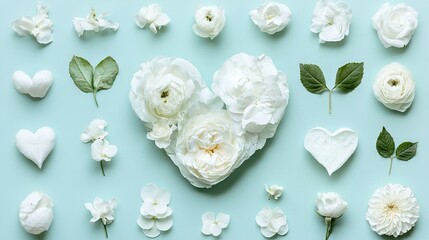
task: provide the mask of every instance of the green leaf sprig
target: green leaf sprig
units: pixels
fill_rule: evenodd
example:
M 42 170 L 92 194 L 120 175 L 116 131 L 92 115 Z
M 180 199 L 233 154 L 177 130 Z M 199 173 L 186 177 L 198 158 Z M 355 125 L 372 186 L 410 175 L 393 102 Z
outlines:
M 92 65 L 85 59 L 74 55 L 69 64 L 69 73 L 75 84 L 82 92 L 87 93 L 92 93 L 97 107 L 99 106 L 96 95 L 98 91 L 102 90 L 106 90 L 111 88 L 119 72 L 119 68 L 116 62 L 113 58 L 109 56 L 102 60 L 94 69 Z
M 408 161 L 416 155 L 417 148 L 418 142 L 403 142 L 397 147 L 395 153 L 395 144 L 394 140 L 388 131 L 383 127 L 377 139 L 376 145 L 377 153 L 384 158 L 390 158 L 389 171 L 389 176 L 392 168 L 392 163 L 394 158 L 404 161 Z
M 328 91 L 329 95 L 329 113 L 331 113 L 331 95 L 333 91 L 338 90 L 344 93 L 348 93 L 354 90 L 360 84 L 363 77 L 364 71 L 364 62 L 351 62 L 353 63 L 348 63 L 338 69 L 336 76 L 335 85 L 331 90 L 326 85 L 325 78 L 322 71 L 318 65 L 312 64 L 300 64 L 300 80 L 303 85 L 310 93 L 317 94 L 323 93 L 324 91 Z

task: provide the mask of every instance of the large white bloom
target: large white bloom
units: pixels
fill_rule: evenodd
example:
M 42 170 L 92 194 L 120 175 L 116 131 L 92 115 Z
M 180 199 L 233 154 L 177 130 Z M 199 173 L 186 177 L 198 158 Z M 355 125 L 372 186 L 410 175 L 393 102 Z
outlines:
M 105 19 L 105 17 L 109 14 L 105 13 L 101 14 L 102 15 L 97 16 L 95 9 L 92 9 L 90 13 L 88 14 L 86 18 L 78 17 L 74 17 L 72 21 L 74 25 L 75 30 L 79 38 L 80 37 L 81 37 L 85 31 L 92 31 L 96 32 L 103 31 L 106 29 L 111 29 L 115 31 L 119 28 L 119 24 L 117 23 L 111 22 Z
M 284 114 L 288 102 L 289 94 L 286 75 L 278 71 L 270 58 L 264 55 L 256 57 L 244 53 L 240 53 L 233 56 L 225 62 L 221 68 L 214 75 L 212 89 L 225 103 L 228 111 L 233 119 L 241 124 L 243 129 L 250 133 L 255 139 L 249 140 L 248 142 L 256 141 L 253 147 L 253 151 L 263 147 L 267 138 L 273 137 L 277 127 Z
M 376 190 L 368 204 L 369 206 L 366 214 L 366 218 L 370 225 L 371 229 L 380 235 L 385 235 L 397 237 L 409 231 L 413 227 L 414 227 L 419 217 L 419 205 L 411 189 L 399 184 L 389 184 Z
M 96 197 L 93 202 L 94 203 L 87 202 L 89 203 L 85 203 L 85 207 L 91 212 L 92 217 L 89 222 L 95 222 L 101 219 L 101 220 L 104 226 L 105 225 L 112 223 L 115 217 L 114 216 L 114 210 L 117 204 L 116 200 L 114 199 L 107 201 L 104 200 L 98 197 Z
M 280 235 L 285 235 L 288 231 L 288 226 L 286 217 L 283 211 L 278 207 L 272 209 L 269 207 L 265 207 L 255 216 L 256 223 L 260 226 L 261 230 L 261 234 L 262 233 L 264 237 L 268 238 L 272 237 L 277 234 Z
M 394 47 L 401 48 L 405 46 L 409 43 L 414 32 L 418 24 L 418 14 L 415 9 L 408 5 L 404 3 L 393 5 L 387 2 L 385 2 L 372 18 L 372 26 L 377 32 L 379 38 L 384 47 L 387 48 L 392 46 Z
M 404 66 L 398 63 L 391 63 L 383 68 L 378 74 L 375 81 L 373 85 L 373 92 L 378 101 L 384 104 L 387 108 L 398 111 L 403 112 L 407 110 L 413 102 L 415 94 L 415 83 L 411 74 Z
M 318 194 L 318 198 L 316 202 L 317 208 L 317 213 L 322 216 L 335 219 L 340 217 L 343 215 L 347 208 L 347 202 L 343 200 L 343 199 L 339 194 L 332 192 L 328 192 L 326 193 L 320 193 Z
M 196 34 L 201 37 L 206 38 L 214 39 L 222 30 L 225 24 L 226 20 L 224 10 L 225 9 L 217 6 L 202 6 L 197 9 L 195 13 L 195 24 L 193 25 L 193 29 Z
M 52 222 L 53 218 L 53 204 L 52 200 L 48 196 L 43 193 L 39 192 L 32 192 L 23 200 L 20 206 L 19 217 L 22 226 L 27 232 L 35 235 L 39 234 L 48 230 Z
M 257 8 L 253 10 L 249 13 L 253 22 L 259 27 L 262 32 L 269 34 L 273 34 L 281 31 L 288 25 L 291 20 L 291 12 L 287 5 L 281 3 L 275 2 L 268 2 Z
M 166 26 L 170 21 L 170 19 L 167 14 L 163 13 L 160 5 L 156 3 L 154 4 L 150 4 L 149 6 L 141 8 L 137 14 L 136 13 L 135 21 L 138 26 L 138 27 L 143 28 L 148 24 L 150 29 L 155 35 L 161 27 Z
M 224 213 L 219 213 L 216 215 L 212 212 L 207 212 L 202 215 L 202 221 L 203 225 L 201 231 L 203 234 L 208 235 L 212 235 L 216 237 L 220 235 L 222 231 L 222 229 L 226 228 L 228 225 L 230 220 L 230 216 Z
M 46 5 L 42 3 L 37 3 L 37 15 L 33 16 L 25 16 L 18 19 L 12 22 L 12 28 L 18 35 L 22 36 L 31 35 L 35 37 L 37 41 L 41 44 L 48 44 L 53 41 L 53 37 L 52 33 L 53 29 L 53 22 L 48 17 L 48 9 Z
M 313 12 L 312 24 L 311 25 L 310 30 L 315 33 L 319 33 L 319 43 L 330 42 L 337 42 L 343 40 L 345 36 L 349 35 L 349 27 L 351 23 L 352 17 L 352 10 L 346 3 L 342 1 L 334 2 L 331 0 L 319 0 Z

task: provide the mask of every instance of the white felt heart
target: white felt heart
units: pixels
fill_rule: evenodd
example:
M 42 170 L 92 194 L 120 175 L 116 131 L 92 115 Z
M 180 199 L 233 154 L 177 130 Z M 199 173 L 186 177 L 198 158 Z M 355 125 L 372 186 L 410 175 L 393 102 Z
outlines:
M 33 161 L 39 168 L 42 168 L 43 163 L 54 147 L 56 138 L 54 130 L 48 127 L 42 127 L 34 133 L 28 130 L 24 129 L 19 130 L 16 136 L 16 145 L 19 151 L 25 156 L 29 159 Z
M 329 175 L 330 175 L 341 167 L 349 158 L 354 152 L 357 146 L 358 142 L 358 136 L 353 130 L 345 128 L 341 128 L 333 133 L 323 128 L 318 127 L 310 130 L 305 137 L 304 144 L 305 149 L 310 152 L 313 157 L 322 165 L 325 167 Z
M 36 73 L 32 78 L 23 71 L 16 71 L 12 77 L 15 88 L 22 94 L 27 94 L 33 97 L 37 98 L 41 98 L 45 97 L 47 92 L 51 86 L 53 82 L 53 76 L 51 72 L 46 70 L 43 70 Z

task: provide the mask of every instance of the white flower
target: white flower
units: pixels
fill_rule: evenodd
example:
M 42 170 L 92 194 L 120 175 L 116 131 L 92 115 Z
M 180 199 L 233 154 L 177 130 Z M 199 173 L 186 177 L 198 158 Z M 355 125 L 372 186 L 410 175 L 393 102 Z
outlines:
M 287 220 L 285 215 L 281 209 L 277 207 L 273 209 L 269 207 L 264 207 L 256 216 L 256 223 L 260 226 L 262 235 L 267 238 L 273 237 L 276 234 L 281 235 L 285 235 L 288 231 L 288 227 Z
M 108 141 L 106 139 L 102 140 L 99 139 L 94 141 L 91 145 L 91 152 L 92 158 L 96 161 L 103 161 L 101 160 L 107 161 L 111 161 L 111 160 L 117 153 L 117 146 L 113 145 L 110 145 Z
M 52 30 L 53 32 L 53 22 L 48 17 L 48 9 L 46 5 L 42 3 L 37 3 L 37 15 L 32 17 L 30 16 L 25 16 L 18 19 L 12 22 L 12 28 L 17 34 L 21 36 L 25 36 L 30 34 L 33 35 L 40 44 L 47 44 L 53 41 Z
M 341 1 L 335 2 L 331 0 L 319 0 L 313 12 L 312 24 L 311 25 L 310 30 L 315 33 L 319 33 L 319 43 L 330 42 L 337 42 L 343 40 L 345 36 L 349 35 L 349 27 L 351 23 L 352 17 L 352 10 L 346 3 Z
M 193 25 L 193 29 L 196 34 L 201 37 L 206 38 L 214 39 L 222 30 L 225 24 L 226 19 L 225 17 L 224 8 L 216 6 L 202 6 L 197 9 L 195 13 L 195 24 Z
M 225 110 L 221 109 L 207 109 L 207 110 L 189 117 L 181 122 L 179 126 L 175 155 L 170 155 L 173 161 L 179 168 L 182 175 L 190 181 L 194 186 L 202 188 L 202 187 L 209 188 L 225 179 L 227 177 L 248 158 L 244 146 L 245 143 L 243 138 L 240 134 L 239 126 L 236 125 Z
M 286 76 L 275 67 L 272 61 L 269 57 L 263 55 L 259 57 L 250 56 L 244 53 L 240 53 L 235 55 L 225 62 L 221 68 L 214 75 L 212 87 L 213 91 L 225 102 L 227 109 L 233 119 L 241 124 L 244 130 L 257 135 L 256 140 L 257 141 L 249 152 L 252 152 L 263 147 L 267 138 L 273 137 L 277 127 L 284 114 L 288 101 L 289 93 Z
M 341 196 L 339 194 L 332 192 L 328 192 L 326 193 L 319 193 L 318 196 L 317 203 L 316 201 L 317 207 L 317 213 L 322 216 L 325 217 L 332 218 L 334 219 L 339 218 L 343 215 L 347 208 L 347 202 L 343 200 Z
M 180 58 L 172 58 L 158 57 L 149 62 L 144 63 L 140 66 L 140 70 L 135 74 L 131 82 L 131 90 L 129 96 L 130 101 L 133 109 L 138 116 L 145 124 L 149 131 L 153 131 L 153 128 L 159 128 L 147 136 L 157 141 L 158 139 L 157 135 L 162 136 L 158 144 L 164 146 L 170 140 L 167 138 L 168 132 L 166 128 L 161 130 L 164 134 L 156 133 L 162 125 L 168 124 L 173 131 L 172 125 L 176 125 L 183 117 L 191 106 L 199 101 L 201 91 L 205 86 L 198 71 L 192 64 L 185 60 Z
M 73 22 L 75 30 L 79 38 L 83 35 L 84 31 L 92 31 L 97 32 L 102 31 L 106 29 L 112 29 L 115 31 L 119 28 L 119 24 L 117 23 L 111 22 L 105 19 L 104 18 L 109 14 L 105 13 L 98 16 L 97 15 L 95 9 L 92 9 L 90 13 L 88 14 L 86 18 L 76 17 L 73 18 Z
M 117 204 L 116 200 L 114 199 L 108 201 L 104 201 L 104 200 L 98 197 L 96 197 L 93 202 L 94 203 L 87 202 L 89 203 L 85 203 L 85 207 L 91 212 L 92 216 L 92 217 L 89 222 L 95 222 L 101 219 L 101 220 L 104 226 L 105 225 L 112 223 L 115 217 L 114 216 L 114 210 Z
M 137 223 L 143 231 L 146 236 L 153 238 L 158 236 L 162 231 L 166 231 L 170 229 L 173 225 L 172 218 L 172 209 L 168 205 L 170 202 L 170 194 L 168 191 L 159 189 L 155 184 L 148 184 L 143 187 L 141 193 L 141 197 L 143 201 L 142 206 L 140 210 L 140 215 L 137 220 Z
M 170 22 L 170 18 L 166 14 L 162 12 L 161 6 L 159 4 L 155 3 L 150 5 L 146 7 L 141 8 L 137 14 L 136 15 L 135 20 L 138 27 L 143 28 L 148 24 L 151 31 L 156 34 L 157 33 L 157 29 L 161 29 L 161 27 L 165 26 Z
M 413 227 L 414 227 L 419 217 L 419 205 L 411 189 L 399 184 L 389 184 L 376 190 L 368 204 L 369 206 L 366 214 L 366 218 L 370 225 L 371 229 L 380 235 L 385 235 L 397 237 L 409 231 Z
M 391 63 L 383 68 L 378 74 L 375 81 L 373 85 L 373 90 L 374 94 L 378 101 L 384 104 L 387 108 L 398 111 L 403 112 L 407 110 L 413 102 L 415 94 L 415 83 L 411 74 L 404 66 L 398 63 Z
M 22 226 L 27 232 L 35 235 L 39 234 L 48 230 L 52 222 L 53 218 L 53 204 L 52 200 L 48 196 L 43 193 L 39 192 L 32 192 L 23 200 L 20 206 L 19 217 Z
M 269 34 L 273 34 L 281 31 L 288 25 L 291 20 L 291 12 L 287 5 L 281 3 L 275 2 L 268 2 L 257 8 L 253 10 L 249 13 L 253 22 L 259 27 L 261 31 Z
M 159 121 L 154 123 L 153 126 L 152 131 L 147 133 L 147 138 L 151 140 L 155 141 L 156 146 L 159 148 L 165 148 L 169 146 L 171 142 L 170 138 L 173 132 L 173 131 L 177 129 L 177 125 L 170 125 L 167 120 L 161 120 Z
M 84 133 L 81 136 L 81 141 L 85 143 L 93 141 L 100 139 L 104 139 L 108 134 L 108 132 L 104 130 L 107 125 L 106 121 L 101 119 L 94 119 L 86 129 Z
M 265 187 L 266 191 L 269 195 L 269 199 L 274 198 L 276 200 L 282 195 L 284 187 L 276 184 L 274 184 L 269 187 L 266 184 Z
M 228 225 L 230 220 L 230 216 L 226 214 L 222 213 L 219 213 L 215 216 L 214 212 L 207 212 L 202 215 L 202 221 L 203 225 L 201 231 L 203 234 L 208 235 L 212 235 L 216 237 L 220 235 L 222 231 L 222 229 L 226 228 Z
M 392 46 L 394 47 L 401 48 L 405 46 L 409 43 L 414 32 L 418 24 L 418 13 L 410 6 L 404 3 L 393 5 L 387 2 L 385 2 L 372 18 L 372 26 L 377 32 L 379 38 L 384 47 L 387 48 Z

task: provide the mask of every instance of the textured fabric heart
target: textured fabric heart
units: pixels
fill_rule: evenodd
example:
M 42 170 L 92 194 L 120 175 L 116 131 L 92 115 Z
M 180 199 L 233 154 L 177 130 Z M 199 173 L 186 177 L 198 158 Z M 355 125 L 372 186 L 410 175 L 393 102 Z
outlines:
M 288 101 L 289 93 L 286 76 L 275 67 L 271 59 L 264 55 L 256 57 L 241 53 L 235 55 L 226 61 L 222 67 L 214 74 L 212 84 L 213 93 L 206 85 L 197 69 L 190 62 L 180 58 L 159 57 L 142 64 L 131 81 L 131 89 L 129 97 L 133 110 L 143 122 L 148 131 L 147 138 L 154 141 L 158 148 L 164 149 L 173 162 L 179 169 L 181 174 L 193 185 L 200 188 L 209 188 L 225 179 L 257 150 L 263 148 L 267 139 L 273 137 L 285 111 Z
M 309 131 L 305 137 L 304 144 L 305 149 L 310 152 L 313 157 L 323 166 L 325 167 L 329 175 L 330 175 L 341 167 L 350 157 L 354 152 L 358 144 L 358 136 L 353 130 L 345 128 L 341 128 L 333 133 L 323 128 L 317 127 Z
M 28 130 L 24 129 L 19 130 L 16 136 L 16 145 L 19 151 L 25 156 L 32 161 L 41 169 L 44 162 L 47 157 L 51 152 L 55 146 L 56 136 L 54 130 L 48 127 L 42 127 L 34 133 Z
M 22 71 L 16 71 L 12 77 L 14 85 L 18 92 L 22 94 L 27 94 L 35 98 L 43 98 L 45 97 L 53 82 L 53 76 L 51 72 L 46 70 L 43 70 L 38 72 L 31 78 L 29 75 Z

